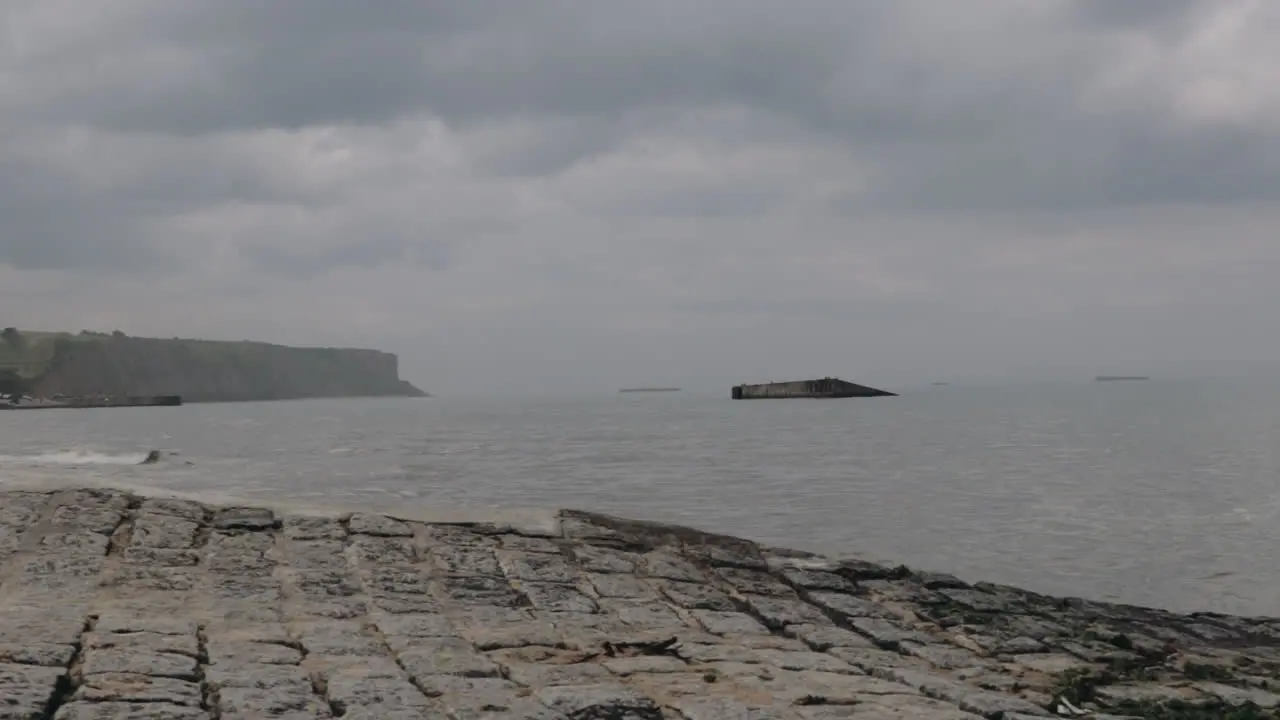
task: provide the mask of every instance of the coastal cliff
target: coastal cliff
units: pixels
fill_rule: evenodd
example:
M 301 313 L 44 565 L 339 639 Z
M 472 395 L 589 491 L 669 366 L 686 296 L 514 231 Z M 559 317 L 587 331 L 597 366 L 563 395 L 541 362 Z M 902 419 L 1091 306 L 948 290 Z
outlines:
M 389 396 L 426 396 L 424 392 L 398 377 L 398 357 L 378 350 L 292 347 L 260 342 L 236 342 L 180 339 L 138 338 L 118 334 L 82 333 L 78 335 L 24 332 L 6 337 L 7 355 L 0 356 L 0 369 L 23 378 L 28 393 L 35 395 L 180 395 L 189 402 L 275 400 L 326 397 Z

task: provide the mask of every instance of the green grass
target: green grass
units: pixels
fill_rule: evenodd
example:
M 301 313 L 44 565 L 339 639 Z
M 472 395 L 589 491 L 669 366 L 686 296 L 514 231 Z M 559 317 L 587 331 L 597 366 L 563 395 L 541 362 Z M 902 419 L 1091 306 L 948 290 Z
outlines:
M 62 338 L 74 342 L 92 342 L 101 336 L 79 335 L 61 332 L 21 331 L 21 340 L 16 343 L 0 338 L 0 370 L 9 370 L 24 378 L 35 378 L 47 370 L 55 355 L 57 341 Z
M 17 343 L 0 338 L 0 371 L 10 371 L 25 379 L 37 378 L 48 370 L 56 355 L 59 340 L 77 343 L 91 343 L 110 339 L 110 333 L 83 332 L 79 333 L 19 330 L 20 338 Z M 208 361 L 251 361 L 260 351 L 261 344 L 245 341 L 217 341 L 173 338 L 165 342 L 176 342 L 196 359 Z

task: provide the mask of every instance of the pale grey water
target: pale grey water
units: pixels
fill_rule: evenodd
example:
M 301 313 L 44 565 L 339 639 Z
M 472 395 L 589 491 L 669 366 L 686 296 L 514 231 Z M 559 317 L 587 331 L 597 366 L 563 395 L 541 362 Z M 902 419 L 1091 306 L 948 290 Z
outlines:
M 732 401 L 723 395 L 635 394 L 555 399 L 398 399 L 207 405 L 164 408 L 0 413 L 0 482 L 83 477 L 279 501 L 444 507 L 576 507 L 689 524 L 782 545 L 879 559 L 1047 592 L 1192 610 L 1280 615 L 1280 565 L 1276 553 L 1280 505 L 1280 386 L 1215 382 L 1078 383 L 1018 388 L 936 387 L 885 399 Z M 152 447 L 181 452 L 158 466 L 129 466 Z

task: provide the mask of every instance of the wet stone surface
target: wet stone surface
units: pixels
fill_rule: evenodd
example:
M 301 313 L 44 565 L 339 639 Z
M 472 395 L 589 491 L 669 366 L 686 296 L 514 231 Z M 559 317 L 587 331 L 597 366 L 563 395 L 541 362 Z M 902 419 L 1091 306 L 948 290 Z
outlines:
M 1077 717 L 1196 718 L 1280 718 L 1280 621 L 1164 611 L 1058 598 L 854 560 L 838 561 L 681 528 L 568 511 L 559 514 L 557 534 L 498 524 L 427 524 L 367 513 L 314 518 L 251 507 L 221 507 L 100 490 L 0 493 L 0 720 L 406 718 L 592 720 L 837 720 Z

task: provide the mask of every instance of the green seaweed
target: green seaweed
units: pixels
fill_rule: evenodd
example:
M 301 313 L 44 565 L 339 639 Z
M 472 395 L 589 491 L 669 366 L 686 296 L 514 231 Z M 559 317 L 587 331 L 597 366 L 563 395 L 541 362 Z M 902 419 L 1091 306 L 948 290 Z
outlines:
M 1129 651 L 1134 650 L 1134 642 L 1126 635 L 1121 633 L 1110 638 L 1108 642 L 1113 646 L 1119 649 Z
M 1113 714 L 1143 718 L 1145 720 L 1280 720 L 1280 716 L 1274 710 L 1266 710 L 1253 703 L 1231 706 L 1220 704 L 1197 704 L 1179 700 L 1163 702 L 1126 700 L 1118 703 L 1107 710 Z
M 1108 666 L 1109 680 L 1113 682 L 1117 679 L 1133 681 L 1150 681 L 1159 678 L 1158 666 L 1142 660 L 1121 657 L 1112 659 Z
M 1059 685 L 1054 693 L 1055 698 L 1065 700 L 1075 706 L 1079 706 L 1095 699 L 1097 688 L 1109 684 L 1111 679 L 1088 668 L 1076 668 L 1064 672 L 1059 679 Z
M 1235 676 L 1231 669 L 1225 666 L 1207 663 L 1199 663 L 1188 661 L 1182 666 L 1182 672 L 1188 679 L 1202 681 L 1229 682 L 1235 680 Z

